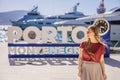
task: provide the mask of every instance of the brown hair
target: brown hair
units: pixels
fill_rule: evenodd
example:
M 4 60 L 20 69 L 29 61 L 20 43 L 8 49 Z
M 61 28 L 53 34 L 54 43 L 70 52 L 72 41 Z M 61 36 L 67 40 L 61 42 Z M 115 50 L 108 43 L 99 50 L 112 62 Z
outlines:
M 99 34 L 99 29 L 96 27 L 98 26 L 92 25 L 87 28 L 90 29 L 94 32 L 95 36 L 95 39 L 100 43 L 105 46 L 106 46 L 106 45 L 102 39 L 101 41 L 101 38 Z M 87 51 L 91 52 L 91 42 L 90 38 L 88 38 L 87 43 Z

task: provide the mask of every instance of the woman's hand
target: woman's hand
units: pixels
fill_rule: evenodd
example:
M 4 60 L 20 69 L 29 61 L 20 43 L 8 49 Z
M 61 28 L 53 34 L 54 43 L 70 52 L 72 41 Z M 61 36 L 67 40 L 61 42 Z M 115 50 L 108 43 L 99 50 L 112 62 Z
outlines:
M 103 75 L 104 79 L 105 80 L 107 80 L 107 75 L 105 74 Z
M 81 79 L 82 73 L 81 71 L 78 71 L 78 75 Z

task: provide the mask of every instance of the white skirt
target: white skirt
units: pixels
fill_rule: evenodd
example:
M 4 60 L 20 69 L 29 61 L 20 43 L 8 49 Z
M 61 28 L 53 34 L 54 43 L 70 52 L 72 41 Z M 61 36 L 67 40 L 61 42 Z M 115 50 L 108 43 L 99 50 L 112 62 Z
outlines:
M 101 67 L 100 64 L 101 63 L 87 61 L 83 61 L 82 68 L 82 73 L 81 80 L 104 80 Z

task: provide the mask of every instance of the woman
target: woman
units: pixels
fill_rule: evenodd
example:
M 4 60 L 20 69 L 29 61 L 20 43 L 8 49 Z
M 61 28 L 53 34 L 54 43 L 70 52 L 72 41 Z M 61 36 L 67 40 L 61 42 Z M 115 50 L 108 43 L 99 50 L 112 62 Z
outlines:
M 93 25 L 89 27 L 87 33 L 88 40 L 81 43 L 80 48 L 80 52 L 78 62 L 78 75 L 81 79 L 82 80 L 106 80 L 107 77 L 105 73 L 104 58 L 105 50 L 105 46 L 106 46 L 104 42 L 100 39 L 99 32 L 96 26 Z

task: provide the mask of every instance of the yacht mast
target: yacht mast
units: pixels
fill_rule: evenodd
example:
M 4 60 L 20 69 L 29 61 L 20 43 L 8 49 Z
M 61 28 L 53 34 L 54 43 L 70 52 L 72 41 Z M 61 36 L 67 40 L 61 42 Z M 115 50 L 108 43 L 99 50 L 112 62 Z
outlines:
M 73 8 L 73 12 L 77 12 L 77 7 L 78 7 L 80 3 L 77 3 Z

